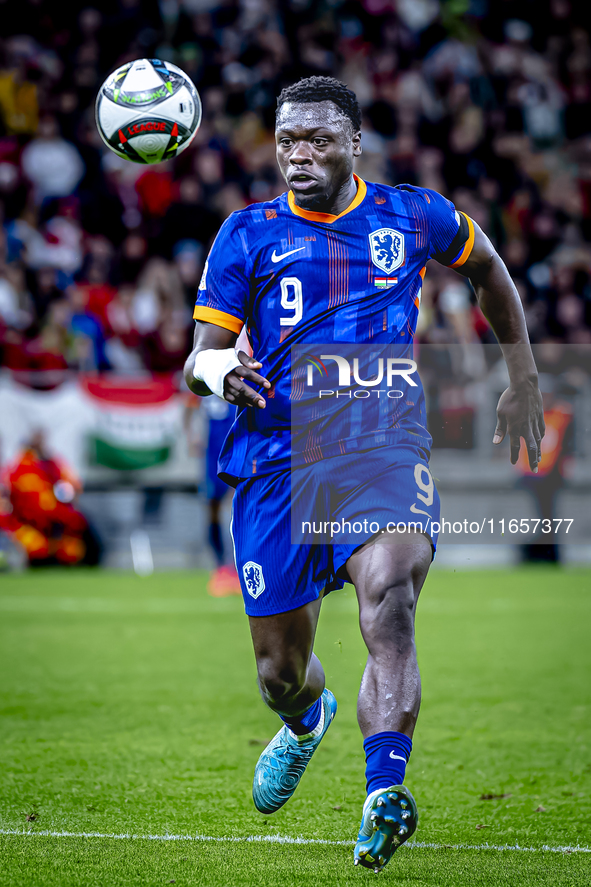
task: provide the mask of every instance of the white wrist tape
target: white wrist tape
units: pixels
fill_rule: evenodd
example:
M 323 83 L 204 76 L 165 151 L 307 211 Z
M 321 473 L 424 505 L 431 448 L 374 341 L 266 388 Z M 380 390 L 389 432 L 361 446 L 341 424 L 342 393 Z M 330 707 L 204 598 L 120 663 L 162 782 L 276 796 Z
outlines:
M 226 349 L 207 349 L 199 352 L 196 357 L 193 370 L 193 374 L 196 379 L 205 383 L 210 390 L 220 398 L 224 399 L 224 380 L 227 374 L 237 367 L 242 365 L 234 348 Z

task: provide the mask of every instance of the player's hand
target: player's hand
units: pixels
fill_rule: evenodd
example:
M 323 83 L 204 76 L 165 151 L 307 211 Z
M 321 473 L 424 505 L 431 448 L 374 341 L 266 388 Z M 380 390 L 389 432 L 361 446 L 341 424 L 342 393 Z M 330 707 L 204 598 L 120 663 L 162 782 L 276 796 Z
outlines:
M 247 380 L 257 385 L 261 385 L 268 390 L 272 383 L 255 371 L 261 368 L 262 364 L 253 357 L 248 356 L 244 351 L 239 351 L 237 355 L 243 367 L 237 367 L 226 375 L 224 379 L 224 399 L 240 407 L 246 406 L 264 409 L 267 404 L 261 394 L 253 390 L 244 380 Z
M 521 438 L 524 439 L 527 450 L 529 465 L 534 474 L 538 472 L 538 465 L 541 460 L 541 441 L 545 434 L 545 426 L 543 412 L 542 397 L 536 382 L 526 380 L 522 384 L 509 386 L 500 397 L 497 407 L 497 423 L 492 441 L 497 446 L 509 434 L 510 441 L 511 463 L 516 464 L 520 453 Z

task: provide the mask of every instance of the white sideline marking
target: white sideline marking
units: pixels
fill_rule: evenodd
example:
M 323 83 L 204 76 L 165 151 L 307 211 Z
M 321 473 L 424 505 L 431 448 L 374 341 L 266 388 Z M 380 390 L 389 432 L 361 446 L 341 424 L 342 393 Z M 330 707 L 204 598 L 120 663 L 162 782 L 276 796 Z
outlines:
M 47 837 L 94 838 L 122 840 L 179 841 L 229 843 L 268 843 L 306 845 L 352 846 L 355 841 L 341 841 L 276 835 L 226 836 L 190 835 L 143 835 L 127 833 L 72 832 L 64 831 L 13 829 L 0 829 L 0 835 L 34 837 L 34 836 Z M 517 852 L 534 853 L 543 852 L 566 853 L 591 853 L 591 847 L 573 846 L 557 846 L 543 845 L 539 847 L 525 847 L 518 845 L 497 845 L 486 843 L 478 845 L 460 844 L 449 844 L 415 841 L 402 846 L 406 848 L 468 850 L 472 851 L 491 850 L 499 852 Z

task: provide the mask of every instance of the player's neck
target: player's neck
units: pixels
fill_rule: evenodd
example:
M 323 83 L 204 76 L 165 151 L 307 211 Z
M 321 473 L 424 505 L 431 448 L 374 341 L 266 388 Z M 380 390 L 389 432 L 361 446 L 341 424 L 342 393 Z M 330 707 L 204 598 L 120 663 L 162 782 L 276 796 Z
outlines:
M 302 202 L 297 198 L 302 197 L 293 191 L 295 204 L 301 209 L 338 216 L 345 211 L 355 198 L 358 188 L 358 181 L 351 175 L 349 179 L 332 195 L 328 198 L 312 202 L 305 199 Z

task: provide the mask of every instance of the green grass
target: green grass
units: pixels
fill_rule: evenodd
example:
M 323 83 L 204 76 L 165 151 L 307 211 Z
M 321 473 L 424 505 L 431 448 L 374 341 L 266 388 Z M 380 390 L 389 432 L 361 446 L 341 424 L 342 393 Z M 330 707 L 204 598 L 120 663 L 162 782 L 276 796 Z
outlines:
M 0 835 L 0 885 L 208 885 L 314 886 L 364 884 L 373 874 L 353 869 L 351 847 L 340 846 L 158 841 L 33 836 L 42 831 L 229 836 L 282 835 L 341 841 L 354 839 L 364 796 L 362 745 L 355 718 L 355 698 L 364 660 L 352 588 L 332 594 L 324 604 L 316 647 L 339 702 L 339 714 L 290 804 L 270 818 L 255 812 L 249 789 L 255 760 L 279 724 L 258 698 L 248 629 L 240 600 L 208 598 L 203 573 L 169 573 L 142 579 L 122 572 L 46 571 L 0 576 L 0 829 L 30 829 L 31 835 Z M 510 572 L 432 572 L 422 595 L 417 628 L 424 696 L 407 782 L 417 797 L 422 818 L 415 840 L 443 846 L 401 849 L 381 877 L 397 885 L 504 885 L 588 885 L 591 881 L 591 854 L 470 850 L 445 845 L 518 844 L 525 847 L 591 845 L 590 572 L 533 568 Z M 506 796 L 481 801 L 483 793 Z

